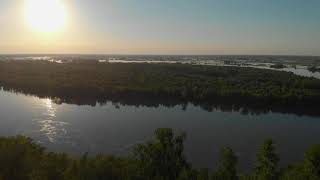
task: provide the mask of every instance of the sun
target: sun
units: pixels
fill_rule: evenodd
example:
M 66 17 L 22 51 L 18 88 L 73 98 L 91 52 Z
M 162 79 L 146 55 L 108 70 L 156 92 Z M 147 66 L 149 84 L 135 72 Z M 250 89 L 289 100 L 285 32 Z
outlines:
M 42 32 L 55 32 L 61 30 L 62 30 L 65 25 L 66 21 L 66 11 L 63 2 L 60 0 L 26 0 L 26 19 L 29 26 L 34 30 Z

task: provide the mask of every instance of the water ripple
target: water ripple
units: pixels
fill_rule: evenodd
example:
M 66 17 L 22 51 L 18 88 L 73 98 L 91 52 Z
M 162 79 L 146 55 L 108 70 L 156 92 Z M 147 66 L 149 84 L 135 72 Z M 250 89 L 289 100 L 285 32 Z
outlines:
M 56 108 L 53 104 L 51 100 L 52 99 L 43 99 L 42 98 L 41 103 L 40 107 L 45 108 L 44 114 L 43 112 L 39 117 L 35 119 L 40 127 L 40 132 L 44 134 L 48 139 L 52 143 L 57 141 L 57 139 L 63 138 L 67 138 L 67 131 L 66 126 L 70 124 L 69 123 L 61 121 L 59 121 L 56 117 Z

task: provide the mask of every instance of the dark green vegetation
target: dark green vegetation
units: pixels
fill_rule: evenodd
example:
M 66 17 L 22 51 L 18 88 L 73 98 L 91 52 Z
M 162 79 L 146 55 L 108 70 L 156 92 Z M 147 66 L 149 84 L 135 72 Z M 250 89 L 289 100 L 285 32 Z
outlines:
M 312 66 L 308 68 L 309 71 L 314 72 L 320 72 L 320 67 Z
M 275 112 L 286 112 L 300 114 L 319 115 L 318 106 L 320 99 L 320 80 L 313 78 L 300 77 L 291 73 L 251 68 L 227 67 L 203 66 L 176 64 L 121 64 L 99 63 L 95 61 L 79 61 L 61 64 L 42 61 L 0 61 L 0 85 L 6 90 L 12 90 L 42 97 L 52 97 L 58 102 L 95 105 L 97 101 L 103 104 L 108 100 L 125 104 L 156 106 L 160 104 L 170 106 L 191 102 L 210 111 L 214 108 L 219 108 L 223 110 L 241 110 L 245 112 L 267 112 L 271 110 Z
M 281 69 L 286 67 L 286 66 L 280 63 L 276 63 L 278 64 L 271 65 L 270 68 Z
M 266 140 L 261 147 L 258 153 L 255 168 L 250 172 L 245 174 L 237 171 L 237 157 L 232 149 L 228 148 L 221 149 L 220 160 L 216 170 L 202 169 L 195 169 L 186 159 L 184 155 L 184 146 L 185 134 L 175 135 L 171 129 L 164 128 L 156 130 L 154 140 L 145 144 L 140 144 L 135 147 L 132 154 L 127 157 L 119 157 L 103 155 L 91 156 L 85 154 L 80 157 L 72 157 L 66 154 L 48 152 L 42 147 L 36 144 L 29 138 L 21 136 L 6 138 L 0 138 L 0 180 L 111 180 L 154 180 L 213 180 L 218 179 L 235 180 L 239 179 L 266 180 L 284 180 L 288 179 L 307 180 L 320 180 L 320 145 L 316 145 L 310 148 L 305 154 L 303 162 L 298 163 L 282 169 L 278 167 L 279 157 L 277 156 L 274 144 L 272 140 Z

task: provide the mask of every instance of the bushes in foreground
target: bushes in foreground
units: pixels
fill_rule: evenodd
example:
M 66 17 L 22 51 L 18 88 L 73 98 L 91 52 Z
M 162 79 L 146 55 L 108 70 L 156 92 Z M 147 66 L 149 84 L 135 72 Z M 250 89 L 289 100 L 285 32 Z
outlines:
M 175 135 L 171 129 L 164 128 L 156 130 L 154 141 L 137 145 L 130 156 L 126 157 L 119 157 L 104 155 L 89 156 L 86 154 L 80 157 L 73 157 L 63 153 L 58 153 L 48 152 L 42 147 L 36 144 L 29 138 L 22 136 L 4 138 L 0 138 L 0 180 L 106 180 L 149 180 L 153 179 L 160 180 L 212 180 L 216 179 L 237 180 L 243 179 L 276 180 L 294 179 L 301 180 L 316 180 L 320 179 L 320 145 L 316 145 L 310 148 L 305 154 L 304 161 L 280 170 L 278 164 L 279 158 L 275 151 L 274 142 L 270 139 L 265 141 L 257 154 L 257 159 L 254 170 L 250 173 L 246 174 L 237 171 L 237 157 L 232 149 L 227 147 L 221 149 L 220 159 L 217 170 L 211 172 L 207 169 L 196 169 L 186 160 L 183 143 L 186 137 L 185 134 Z

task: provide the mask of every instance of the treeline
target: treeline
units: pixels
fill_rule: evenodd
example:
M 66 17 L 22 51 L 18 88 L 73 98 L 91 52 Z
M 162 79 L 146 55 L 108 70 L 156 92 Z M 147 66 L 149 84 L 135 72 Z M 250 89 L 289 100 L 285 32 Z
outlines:
M 127 157 L 119 157 L 104 155 L 89 156 L 87 153 L 80 157 L 73 157 L 63 153 L 58 153 L 48 152 L 42 147 L 33 142 L 30 138 L 21 136 L 4 138 L 0 138 L 0 179 L 3 180 L 214 180 L 218 179 L 227 180 L 296 180 L 316 180 L 320 179 L 320 145 L 316 145 L 310 148 L 305 154 L 303 162 L 283 168 L 279 168 L 278 163 L 280 159 L 277 154 L 275 149 L 274 142 L 270 139 L 265 141 L 260 148 L 252 172 L 246 173 L 242 173 L 237 171 L 238 158 L 232 149 L 227 147 L 221 149 L 219 164 L 217 164 L 216 170 L 202 169 L 195 169 L 186 159 L 184 152 L 184 146 L 185 134 L 175 135 L 171 129 L 163 128 L 155 130 L 155 140 L 142 144 L 138 144 L 134 149 L 132 154 Z
M 97 101 L 104 102 L 108 100 L 114 100 L 125 103 L 131 100 L 140 99 L 166 99 L 168 104 L 180 102 L 182 104 L 189 102 L 200 105 L 207 108 L 211 105 L 215 105 L 221 103 L 230 107 L 237 106 L 235 107 L 245 106 L 243 107 L 278 110 L 289 108 L 293 111 L 299 112 L 299 108 L 310 109 L 312 113 L 317 108 L 320 101 L 320 79 L 302 77 L 286 72 L 249 68 L 207 66 L 180 64 L 143 64 L 125 63 L 121 64 L 103 63 L 99 63 L 95 61 L 77 61 L 70 63 L 61 64 L 42 61 L 0 61 L 0 86 L 7 90 L 12 90 L 42 97 L 46 97 L 57 98 L 63 101 L 74 103 L 81 102 L 80 98 L 93 104 Z

